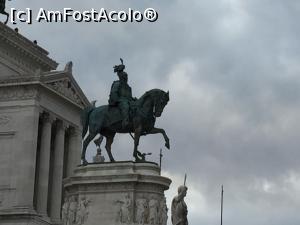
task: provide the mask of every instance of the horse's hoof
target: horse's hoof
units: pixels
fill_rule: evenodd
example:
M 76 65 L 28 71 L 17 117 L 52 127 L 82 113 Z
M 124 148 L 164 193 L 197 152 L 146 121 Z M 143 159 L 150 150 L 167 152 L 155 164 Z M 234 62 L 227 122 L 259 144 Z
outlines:
M 84 166 L 88 165 L 88 163 L 86 159 L 82 159 L 82 165 Z
M 145 162 L 146 160 L 142 158 L 136 157 L 135 158 L 135 162 Z
M 167 149 L 170 149 L 170 144 L 168 143 L 166 143 L 165 146 Z

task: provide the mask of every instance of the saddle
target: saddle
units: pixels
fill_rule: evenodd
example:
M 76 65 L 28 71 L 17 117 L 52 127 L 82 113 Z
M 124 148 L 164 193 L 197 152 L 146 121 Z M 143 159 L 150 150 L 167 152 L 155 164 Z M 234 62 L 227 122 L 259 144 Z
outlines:
M 107 125 L 108 125 L 123 121 L 124 118 L 122 116 L 121 109 L 116 105 L 111 105 L 113 106 L 108 105 L 108 108 L 106 117 Z M 129 111 L 129 121 L 130 123 L 136 114 L 137 109 L 137 105 L 135 102 L 131 102 L 130 104 Z

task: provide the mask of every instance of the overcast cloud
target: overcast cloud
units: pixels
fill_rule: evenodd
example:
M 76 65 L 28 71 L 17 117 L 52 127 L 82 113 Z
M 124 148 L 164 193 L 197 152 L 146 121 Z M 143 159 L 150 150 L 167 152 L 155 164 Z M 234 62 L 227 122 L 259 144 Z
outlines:
M 35 23 L 31 25 L 18 24 L 19 32 L 32 40 L 37 40 L 39 44 L 50 52 L 50 56 L 60 63 L 61 69 L 68 60 L 74 61 L 74 76 L 87 96 L 91 100 L 98 99 L 97 105 L 107 104 L 111 82 L 117 78 L 112 69 L 113 65 L 118 64 L 120 56 L 124 59 L 134 95 L 140 97 L 147 89 L 158 88 L 170 91 L 170 101 L 156 125 L 165 129 L 171 140 L 171 151 L 164 150 L 163 165 L 163 174 L 174 180 L 167 194 L 169 203 L 176 192 L 177 186 L 183 182 L 184 172 L 188 173 L 188 191 L 187 202 L 189 209 L 189 220 L 191 225 L 214 225 L 220 223 L 220 188 L 223 183 L 225 189 L 224 212 L 224 224 L 239 225 L 300 225 L 300 189 L 299 138 L 300 132 L 300 43 L 300 1 L 292 0 L 231 0 L 147 1 L 119 0 L 111 1 L 87 0 L 83 1 L 65 0 L 56 1 L 36 0 L 7 1 L 7 8 L 14 7 L 20 9 L 27 7 L 37 10 L 41 7 L 52 10 L 67 7 L 80 10 L 103 7 L 114 10 L 155 8 L 160 15 L 156 23 Z M 128 135 L 118 135 L 113 146 L 115 157 L 121 161 L 131 158 L 133 143 Z M 153 152 L 152 160 L 158 161 L 159 149 L 164 146 L 162 137 L 157 135 L 142 138 L 140 149 L 145 152 Z M 94 149 L 90 147 L 89 156 L 95 155 Z M 12 28 L 17 26 L 9 24 Z

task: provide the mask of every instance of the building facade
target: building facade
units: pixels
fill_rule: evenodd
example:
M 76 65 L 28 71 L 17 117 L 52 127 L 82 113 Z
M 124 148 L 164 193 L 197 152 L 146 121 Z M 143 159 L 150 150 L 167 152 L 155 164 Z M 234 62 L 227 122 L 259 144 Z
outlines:
M 57 71 L 58 64 L 48 56 L 48 52 L 10 28 L 0 23 L 0 224 L 61 224 L 61 208 L 63 197 L 63 191 L 62 180 L 72 174 L 75 167 L 80 164 L 81 138 L 81 129 L 80 116 L 82 109 L 90 104 L 86 97 L 72 75 L 72 62 L 68 63 L 63 70 Z

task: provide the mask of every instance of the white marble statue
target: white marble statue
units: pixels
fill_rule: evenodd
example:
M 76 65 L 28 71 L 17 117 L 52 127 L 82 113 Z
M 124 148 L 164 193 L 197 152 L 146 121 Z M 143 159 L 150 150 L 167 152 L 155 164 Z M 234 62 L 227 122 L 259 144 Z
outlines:
M 171 216 L 172 224 L 175 225 L 188 225 L 187 215 L 188 213 L 187 206 L 184 200 L 185 195 L 186 197 L 187 191 L 187 187 L 185 186 L 180 186 L 178 189 L 178 195 L 173 198 L 171 208 Z

